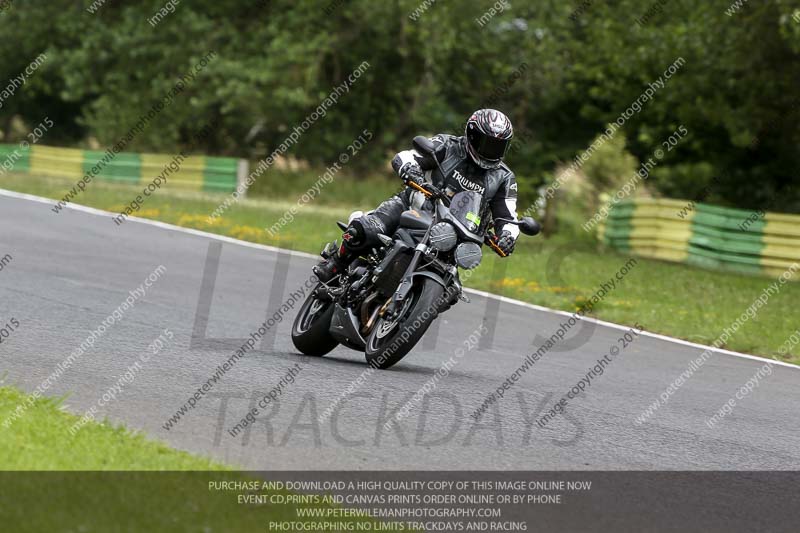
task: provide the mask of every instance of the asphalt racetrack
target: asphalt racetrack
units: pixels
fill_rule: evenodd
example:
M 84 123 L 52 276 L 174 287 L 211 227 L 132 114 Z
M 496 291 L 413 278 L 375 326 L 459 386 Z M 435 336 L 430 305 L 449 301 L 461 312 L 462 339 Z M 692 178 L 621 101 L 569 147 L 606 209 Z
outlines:
M 223 375 L 167 430 L 165 424 L 253 332 L 308 279 L 314 258 L 134 219 L 116 227 L 110 214 L 72 206 L 55 215 L 49 202 L 0 191 L 0 250 L 14 257 L 0 272 L 0 297 L 3 321 L 14 316 L 21 325 L 0 347 L 5 382 L 32 391 L 162 264 L 165 271 L 47 390 L 49 396 L 67 395 L 66 409 L 80 415 L 90 408 L 140 360 L 133 379 L 116 389 L 116 397 L 98 409 L 97 418 L 118 421 L 185 450 L 200 453 L 251 470 L 421 469 L 426 470 L 748 470 L 797 469 L 800 465 L 800 393 L 797 368 L 779 364 L 712 429 L 706 423 L 766 362 L 717 352 L 641 425 L 635 421 L 704 350 L 689 344 L 640 335 L 561 414 L 542 426 L 536 422 L 619 341 L 625 330 L 601 324 L 587 326 L 578 342 L 567 338 L 533 365 L 477 422 L 471 415 L 539 345 L 533 341 L 552 335 L 566 319 L 564 315 L 471 294 L 472 302 L 456 304 L 413 352 L 391 370 L 368 373 L 350 397 L 340 395 L 368 369 L 361 353 L 340 347 L 323 359 L 299 356 L 290 339 L 291 322 L 299 305 Z M 478 347 L 466 349 L 453 368 L 399 423 L 385 427 L 393 412 L 409 400 L 485 321 L 489 329 Z M 281 382 L 280 396 L 234 437 L 228 431 Z M 147 363 L 140 358 L 167 329 L 173 336 Z M 327 408 L 339 401 L 333 415 L 320 420 Z M 284 378 L 295 367 L 294 384 Z

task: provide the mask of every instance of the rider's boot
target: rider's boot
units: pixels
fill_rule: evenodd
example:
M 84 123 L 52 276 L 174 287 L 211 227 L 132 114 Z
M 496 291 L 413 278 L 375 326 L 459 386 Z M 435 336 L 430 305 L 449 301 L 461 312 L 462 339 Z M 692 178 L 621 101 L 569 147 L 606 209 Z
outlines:
M 343 245 L 338 251 L 325 260 L 313 267 L 313 272 L 319 280 L 324 283 L 327 283 L 346 269 L 349 263 L 341 253 L 343 250 Z
M 336 250 L 327 252 L 328 248 L 322 254 L 325 259 L 317 265 L 313 267 L 313 272 L 321 282 L 327 283 L 335 277 L 342 273 L 352 261 L 355 254 L 348 249 L 347 244 L 353 237 L 354 231 L 351 229 L 343 234 L 343 244 Z

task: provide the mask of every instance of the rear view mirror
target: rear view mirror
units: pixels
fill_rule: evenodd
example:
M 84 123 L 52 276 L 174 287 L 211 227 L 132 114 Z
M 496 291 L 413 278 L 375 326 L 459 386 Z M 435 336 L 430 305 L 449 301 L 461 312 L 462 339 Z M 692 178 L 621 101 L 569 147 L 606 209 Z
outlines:
M 415 136 L 412 142 L 414 149 L 418 151 L 422 155 L 432 155 L 435 151 L 436 148 L 434 143 L 428 138 L 423 136 Z
M 531 217 L 525 217 L 520 220 L 519 225 L 520 231 L 525 234 L 531 236 L 537 235 L 541 230 L 541 225 Z

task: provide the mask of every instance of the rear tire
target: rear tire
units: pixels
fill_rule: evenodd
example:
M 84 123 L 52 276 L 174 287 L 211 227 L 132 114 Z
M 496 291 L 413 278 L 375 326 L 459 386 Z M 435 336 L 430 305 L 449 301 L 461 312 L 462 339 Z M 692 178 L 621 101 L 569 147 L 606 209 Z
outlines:
M 437 318 L 444 289 L 440 284 L 429 278 L 421 278 L 409 294 L 409 302 L 406 309 L 396 321 L 390 322 L 379 319 L 372 330 L 368 337 L 365 352 L 367 362 L 376 369 L 388 369 L 399 361 L 411 351 L 427 330 L 431 323 Z
M 292 340 L 296 348 L 305 355 L 314 356 L 323 356 L 334 349 L 339 343 L 328 333 L 335 306 L 333 301 L 325 302 L 315 296 L 317 285 L 311 292 L 299 310 L 292 327 Z

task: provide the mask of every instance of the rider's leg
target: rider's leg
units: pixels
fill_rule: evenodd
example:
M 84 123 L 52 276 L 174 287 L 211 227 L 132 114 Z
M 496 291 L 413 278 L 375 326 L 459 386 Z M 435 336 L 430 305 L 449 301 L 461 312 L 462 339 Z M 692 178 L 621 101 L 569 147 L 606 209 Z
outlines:
M 348 228 L 342 236 L 342 245 L 331 256 L 314 267 L 313 271 L 320 281 L 327 282 L 345 270 L 352 261 L 371 246 L 377 243 L 377 234 L 391 235 L 395 231 L 399 223 L 400 216 L 407 208 L 406 201 L 398 194 L 381 203 L 374 211 L 351 221 Z

